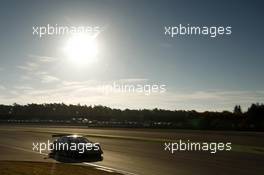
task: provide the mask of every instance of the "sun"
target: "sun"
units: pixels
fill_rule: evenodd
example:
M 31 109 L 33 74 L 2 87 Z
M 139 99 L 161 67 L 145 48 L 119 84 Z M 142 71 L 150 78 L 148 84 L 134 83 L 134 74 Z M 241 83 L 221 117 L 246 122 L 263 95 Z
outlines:
M 96 37 L 95 36 L 84 33 L 76 33 L 78 34 L 73 34 L 68 40 L 64 49 L 64 51 L 69 60 L 75 63 L 80 64 L 90 63 L 96 61 L 97 52 L 98 52 Z

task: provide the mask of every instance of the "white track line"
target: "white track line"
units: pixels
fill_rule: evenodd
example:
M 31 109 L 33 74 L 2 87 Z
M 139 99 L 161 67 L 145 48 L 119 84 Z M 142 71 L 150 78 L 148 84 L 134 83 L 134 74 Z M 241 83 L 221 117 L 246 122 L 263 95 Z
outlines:
M 105 166 L 99 165 L 92 163 L 83 162 L 83 164 L 95 167 L 96 168 L 110 172 L 110 171 L 120 173 L 127 175 L 137 175 L 137 174 L 130 172 L 126 171 L 113 168 Z

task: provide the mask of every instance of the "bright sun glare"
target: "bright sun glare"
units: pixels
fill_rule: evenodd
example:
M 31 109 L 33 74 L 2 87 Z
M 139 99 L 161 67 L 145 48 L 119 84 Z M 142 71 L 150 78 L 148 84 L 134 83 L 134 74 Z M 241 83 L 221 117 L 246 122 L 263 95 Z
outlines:
M 66 46 L 64 49 L 65 52 L 67 56 L 70 60 L 71 61 L 78 64 L 83 64 L 93 62 L 96 60 L 97 51 L 97 43 L 96 38 L 95 36 L 83 33 L 79 33 L 77 34 L 73 34 L 69 39 L 66 44 Z

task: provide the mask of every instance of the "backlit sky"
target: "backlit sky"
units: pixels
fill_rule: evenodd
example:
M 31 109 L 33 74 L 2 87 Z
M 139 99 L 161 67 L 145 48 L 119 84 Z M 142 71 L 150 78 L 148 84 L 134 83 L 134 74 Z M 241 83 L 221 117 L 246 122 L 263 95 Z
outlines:
M 263 47 L 264 15 L 264 2 L 258 1 L 225 0 L 227 1 L 165 0 L 144 1 L 139 0 L 56 1 L 1 1 L 0 14 L 0 103 L 5 104 L 13 104 L 14 102 L 22 104 L 33 103 L 65 103 L 95 105 L 100 104 L 121 109 L 128 108 L 154 108 L 196 110 L 200 111 L 211 110 L 215 111 L 232 110 L 235 104 L 240 104 L 245 111 L 251 103 L 257 102 L 264 103 L 264 83 L 263 79 L 264 71 Z M 97 61 L 86 65 L 74 64 L 64 57 L 62 50 L 69 36 L 48 36 L 41 39 L 32 35 L 32 26 L 52 25 L 87 26 L 99 26 L 105 29 L 97 36 L 98 48 Z M 164 26 L 176 26 L 180 24 L 186 24 L 202 26 L 232 26 L 232 36 L 224 36 L 217 38 L 198 36 L 178 37 L 172 38 L 164 35 Z M 98 90 L 98 86 L 115 82 L 120 82 L 148 84 L 165 84 L 167 89 L 166 93 L 146 95 L 138 93 L 111 93 L 105 94 Z

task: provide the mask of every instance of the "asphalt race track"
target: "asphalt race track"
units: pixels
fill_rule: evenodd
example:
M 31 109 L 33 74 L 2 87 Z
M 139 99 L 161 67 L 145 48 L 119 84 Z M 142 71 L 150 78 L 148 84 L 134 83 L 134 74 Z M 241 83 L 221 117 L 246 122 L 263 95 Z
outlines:
M 103 148 L 104 154 L 104 160 L 100 162 L 88 163 L 81 163 L 86 166 L 89 165 L 116 170 L 125 174 L 160 175 L 185 175 L 189 174 L 202 175 L 212 174 L 216 175 L 221 174 L 227 175 L 256 174 L 263 174 L 264 170 L 264 133 L 246 132 L 205 131 L 168 130 L 126 129 L 96 129 L 65 127 L 24 126 L 0 125 L 0 135 L 1 139 L 0 146 L 0 160 L 55 161 L 47 156 L 47 151 L 42 154 L 40 154 L 32 150 L 32 142 L 47 142 L 48 139 L 51 139 L 51 135 L 55 133 L 63 133 L 80 134 L 85 135 L 94 142 L 99 142 Z M 167 141 L 179 140 L 177 139 L 207 142 L 232 142 L 232 151 L 223 151 L 212 154 L 208 152 L 191 151 L 187 152 L 177 152 L 172 154 L 164 150 L 164 142 Z

